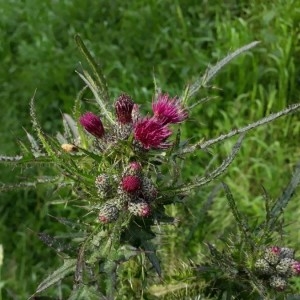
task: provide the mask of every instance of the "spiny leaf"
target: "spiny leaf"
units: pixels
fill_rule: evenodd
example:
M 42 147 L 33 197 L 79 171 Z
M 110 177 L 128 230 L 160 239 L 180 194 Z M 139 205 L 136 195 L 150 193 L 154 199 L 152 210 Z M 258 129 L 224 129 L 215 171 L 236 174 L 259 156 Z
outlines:
M 189 192 L 191 188 L 194 188 L 202 186 L 210 182 L 214 179 L 222 174 L 228 167 L 232 162 L 237 154 L 241 146 L 242 140 L 243 142 L 244 135 L 241 135 L 238 140 L 237 142 L 232 149 L 232 151 L 228 157 L 224 160 L 220 166 L 211 172 L 207 175 L 198 179 L 191 183 L 187 184 L 186 183 L 183 187 L 179 187 L 175 189 L 172 189 L 171 192 L 177 192 L 182 193 Z
M 237 57 L 244 52 L 249 50 L 254 47 L 260 42 L 256 41 L 253 42 L 242 47 L 231 53 L 224 58 L 220 61 L 214 66 L 207 69 L 203 77 L 202 77 L 193 84 L 190 86 L 187 97 L 189 98 L 195 95 L 201 87 L 205 87 L 217 74 L 218 72 L 232 60 Z
M 107 119 L 111 124 L 115 124 L 115 122 L 110 111 L 108 110 L 107 109 L 105 104 L 101 98 L 98 93 L 97 88 L 94 83 L 90 76 L 81 74 L 82 73 L 77 72 L 77 73 L 79 76 L 85 83 L 89 87 L 93 94 L 95 98 L 95 99 L 101 110 L 101 111 Z
M 30 108 L 30 114 L 33 127 L 36 132 L 39 139 L 49 156 L 54 157 L 55 157 L 55 154 L 48 142 L 37 121 L 36 113 L 34 104 L 35 92 L 32 98 L 31 97 Z
M 108 299 L 105 297 L 98 291 L 94 287 L 81 284 L 76 290 L 73 290 L 68 300 L 83 300 L 81 299 L 95 300 Z
M 145 254 L 151 263 L 158 275 L 161 276 L 161 269 L 160 264 L 158 258 L 156 254 L 156 250 L 153 244 L 149 241 L 143 240 L 141 246 L 142 248 L 145 252 Z
M 269 215 L 270 218 L 266 225 L 267 229 L 267 230 L 272 228 L 275 224 L 278 218 L 282 213 L 283 210 L 287 205 L 294 194 L 296 189 L 298 186 L 300 182 L 300 164 L 299 162 L 296 166 L 294 173 L 290 182 L 282 194 L 277 200 L 271 209 Z
M 211 139 L 205 142 L 201 141 L 192 146 L 184 148 L 181 153 L 191 153 L 195 152 L 196 149 L 205 149 L 212 145 L 225 140 L 239 134 L 244 133 L 248 131 L 258 127 L 266 124 L 274 120 L 283 116 L 291 113 L 299 109 L 300 107 L 300 103 L 296 104 L 293 104 L 286 108 L 276 113 L 271 114 L 268 116 L 250 124 L 244 127 L 230 131 L 229 133 L 223 134 L 217 137 L 218 138 Z
M 109 96 L 107 83 L 105 79 L 104 75 L 92 56 L 91 54 L 86 47 L 82 40 L 78 34 L 75 35 L 75 40 L 78 47 L 80 51 L 83 55 L 87 61 L 89 65 L 93 71 L 95 75 L 97 84 L 97 88 L 100 92 L 100 96 L 105 102 L 109 102 Z
M 236 205 L 235 201 L 229 188 L 225 183 L 222 183 L 225 191 L 227 200 L 232 213 L 234 217 L 240 231 L 244 236 L 245 239 L 244 239 L 247 244 L 249 244 L 252 249 L 254 249 L 254 245 L 252 241 L 253 239 L 250 233 L 251 232 L 249 227 L 246 221 L 245 222 L 245 217 L 241 214 Z
M 31 296 L 31 298 L 35 296 L 37 294 L 42 292 L 66 277 L 67 276 L 75 272 L 76 264 L 77 259 L 65 259 L 63 265 L 51 274 L 44 280 L 40 283 L 34 295 Z

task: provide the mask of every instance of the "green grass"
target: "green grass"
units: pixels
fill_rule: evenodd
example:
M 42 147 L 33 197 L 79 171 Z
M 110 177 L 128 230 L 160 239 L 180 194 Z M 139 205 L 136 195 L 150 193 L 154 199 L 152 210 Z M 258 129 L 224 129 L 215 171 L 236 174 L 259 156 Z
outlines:
M 248 2 L 224 1 L 156 1 L 134 0 L 127 4 L 122 1 L 47 1 L 27 0 L 26 5 L 22 2 L 0 0 L 1 24 L 0 39 L 1 77 L 0 102 L 0 126 L 1 154 L 18 154 L 17 140 L 25 141 L 23 127 L 30 132 L 29 101 L 36 88 L 38 113 L 43 127 L 47 133 L 55 134 L 61 127 L 61 112 L 71 112 L 76 94 L 83 85 L 74 70 L 80 70 L 80 57 L 73 39 L 74 33 L 79 33 L 101 65 L 107 77 L 112 99 L 123 91 L 128 93 L 139 103 L 149 109 L 153 93 L 153 73 L 160 87 L 173 95 L 180 95 L 185 85 L 199 76 L 209 63 L 215 63 L 230 51 L 254 40 L 260 40 L 261 44 L 252 51 L 243 55 L 225 68 L 214 81 L 212 88 L 202 92 L 201 97 L 207 94 L 218 96 L 215 100 L 195 108 L 183 134 L 193 140 L 212 137 L 236 127 L 245 125 L 292 103 L 299 102 L 299 44 L 300 4 L 295 1 L 278 0 L 275 4 L 259 1 Z M 33 232 L 59 230 L 47 214 L 76 215 L 73 211 L 63 211 L 63 208 L 47 204 L 48 200 L 60 197 L 47 187 L 36 191 L 16 191 L 1 194 L 0 242 L 4 247 L 4 262 L 1 279 L 5 281 L 3 299 L 24 299 L 32 294 L 38 283 L 58 261 L 53 251 L 45 247 L 35 236 Z M 298 115 L 293 115 L 256 130 L 247 135 L 240 153 L 223 179 L 230 187 L 242 210 L 253 219 L 263 216 L 263 185 L 272 199 L 277 197 L 289 180 L 294 164 L 300 160 L 299 143 L 300 122 Z M 176 214 L 183 220 L 179 228 L 168 228 L 162 239 L 162 255 L 169 266 L 177 266 L 177 257 L 198 259 L 197 254 L 202 247 L 203 236 L 213 243 L 232 220 L 226 205 L 223 193 L 219 192 L 209 212 L 209 224 L 198 221 L 202 203 L 213 188 L 212 185 L 196 192 L 184 208 L 172 207 L 169 213 Z M 294 222 L 288 229 L 286 240 L 290 246 L 297 247 L 298 238 L 296 229 L 300 211 L 296 204 L 299 196 L 295 197 L 285 212 L 287 222 Z M 211 154 L 200 152 L 185 165 L 185 176 L 202 173 Z M 0 182 L 15 182 L 37 173 L 30 169 L 20 171 L 1 166 Z M 233 140 L 209 150 L 217 157 L 214 165 L 220 162 L 233 145 Z M 182 249 L 182 242 L 189 246 Z

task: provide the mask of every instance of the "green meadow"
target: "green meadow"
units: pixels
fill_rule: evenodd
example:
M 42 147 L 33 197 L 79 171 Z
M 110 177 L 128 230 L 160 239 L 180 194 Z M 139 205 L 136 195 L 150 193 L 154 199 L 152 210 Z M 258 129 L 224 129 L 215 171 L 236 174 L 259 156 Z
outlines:
M 143 113 L 150 111 L 154 90 L 154 79 L 160 88 L 172 96 L 181 95 L 187 85 L 202 75 L 208 66 L 216 63 L 230 52 L 253 41 L 261 41 L 258 46 L 240 56 L 227 66 L 198 97 L 213 97 L 210 101 L 196 106 L 191 110 L 189 120 L 182 128 L 182 133 L 190 142 L 212 138 L 248 124 L 300 101 L 300 2 L 295 0 L 259 1 L 206 1 L 184 0 L 170 1 L 146 0 L 80 1 L 0 0 L 0 106 L 0 155 L 16 155 L 20 153 L 19 142 L 27 143 L 26 132 L 32 132 L 28 101 L 35 95 L 38 118 L 45 132 L 53 136 L 62 129 L 62 113 L 71 113 L 77 93 L 84 85 L 75 71 L 80 71 L 84 63 L 74 41 L 74 35 L 78 33 L 103 69 L 112 100 L 124 91 L 143 107 Z M 200 252 L 207 241 L 218 245 L 220 236 L 232 229 L 233 223 L 220 183 L 224 181 L 228 184 L 239 207 L 253 225 L 264 217 L 264 198 L 276 199 L 290 180 L 294 167 L 300 160 L 300 112 L 287 116 L 247 133 L 239 154 L 224 175 L 203 188 L 192 193 L 181 206 L 171 206 L 168 213 L 179 218 L 178 226 L 161 227 L 160 252 L 166 282 L 183 282 L 185 277 L 182 267 L 190 260 L 201 262 Z M 79 210 L 59 204 L 68 191 L 59 193 L 50 186 L 41 185 L 31 189 L 0 190 L 0 242 L 4 249 L 4 261 L 0 271 L 0 299 L 27 299 L 35 290 L 40 281 L 60 264 L 60 259 L 53 250 L 45 246 L 37 237 L 37 232 L 60 233 L 64 229 L 50 216 L 78 217 Z M 183 172 L 186 177 L 201 176 L 210 169 L 220 164 L 230 151 L 237 139 L 233 138 L 204 151 L 200 151 L 183 164 Z M 300 258 L 299 220 L 300 216 L 299 193 L 296 193 L 284 212 L 285 232 L 278 244 L 295 248 Z M 13 168 L 8 165 L 0 165 L 0 182 L 10 184 L 51 173 L 50 167 L 41 169 L 28 166 Z M 214 196 L 205 218 L 202 212 L 203 204 L 214 192 Z M 69 288 L 62 285 L 51 289 L 56 298 Z M 85 99 L 86 110 L 94 109 L 92 99 Z M 123 270 L 123 276 L 130 275 L 132 265 L 128 264 L 129 271 Z M 295 281 L 296 290 L 300 293 L 300 281 Z M 123 285 L 124 292 L 135 287 Z

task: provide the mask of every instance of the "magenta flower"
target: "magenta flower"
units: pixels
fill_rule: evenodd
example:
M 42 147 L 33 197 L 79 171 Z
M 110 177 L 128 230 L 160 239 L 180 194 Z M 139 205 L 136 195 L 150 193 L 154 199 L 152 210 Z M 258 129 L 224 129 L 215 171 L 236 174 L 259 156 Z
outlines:
M 115 109 L 118 121 L 122 124 L 125 124 L 132 123 L 132 112 L 134 104 L 134 103 L 131 98 L 127 95 L 125 94 L 121 94 L 118 98 L 115 104 Z
M 161 149 L 167 148 L 171 145 L 165 142 L 168 137 L 172 134 L 171 130 L 165 125 L 160 122 L 155 118 L 144 118 L 135 123 L 134 128 L 134 138 L 146 149 Z
M 123 190 L 129 193 L 133 193 L 140 189 L 141 185 L 141 181 L 139 177 L 135 175 L 127 175 L 122 178 L 122 186 Z
M 104 133 L 104 128 L 100 118 L 91 112 L 87 112 L 79 118 L 79 121 L 81 125 L 85 128 L 85 130 L 96 137 L 100 138 L 103 137 Z
M 164 124 L 173 123 L 179 123 L 186 119 L 188 115 L 187 111 L 182 107 L 180 102 L 178 98 L 170 98 L 168 94 L 159 94 L 156 101 L 152 103 L 152 108 L 154 115 L 154 117 L 160 121 Z

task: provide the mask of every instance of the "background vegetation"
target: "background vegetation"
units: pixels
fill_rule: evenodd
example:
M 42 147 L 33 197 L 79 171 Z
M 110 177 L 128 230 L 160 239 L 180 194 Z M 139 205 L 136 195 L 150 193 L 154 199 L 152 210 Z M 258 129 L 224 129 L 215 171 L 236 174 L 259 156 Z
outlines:
M 137 0 L 127 1 L 44 1 L 30 0 L 24 1 L 0 0 L 0 58 L 2 65 L 0 69 L 0 126 L 1 154 L 18 155 L 17 140 L 25 140 L 24 128 L 30 132 L 29 101 L 36 89 L 37 106 L 41 122 L 46 132 L 54 135 L 61 127 L 61 112 L 71 112 L 74 98 L 83 84 L 74 71 L 80 68 L 80 58 L 73 39 L 74 33 L 79 33 L 104 69 L 112 96 L 116 97 L 122 92 L 130 93 L 136 102 L 150 105 L 153 93 L 153 73 L 161 88 L 172 95 L 180 95 L 186 83 L 199 76 L 210 63 L 215 63 L 230 51 L 254 40 L 260 40 L 261 44 L 250 53 L 244 55 L 229 66 L 215 79 L 214 85 L 207 90 L 207 94 L 218 96 L 213 100 L 194 109 L 184 133 L 189 138 L 207 138 L 249 123 L 299 100 L 300 61 L 300 1 L 278 0 L 274 2 L 252 1 L 153 1 Z M 49 215 L 75 215 L 76 211 L 53 204 L 61 197 L 48 187 L 40 187 L 36 190 L 16 191 L 1 194 L 0 211 L 0 242 L 4 247 L 4 264 L 1 270 L 1 280 L 4 285 L 2 292 L 3 299 L 25 299 L 33 292 L 37 284 L 45 275 L 45 271 L 55 267 L 59 259 L 51 249 L 47 249 L 37 238 L 35 232 L 46 230 L 50 232 L 59 230 Z M 254 222 L 263 215 L 263 186 L 271 199 L 277 197 L 289 180 L 294 165 L 300 158 L 299 138 L 300 126 L 299 114 L 294 114 L 248 134 L 240 153 L 223 179 L 230 187 L 241 208 Z M 222 191 L 217 192 L 209 212 L 210 223 L 203 223 L 201 217 L 201 205 L 215 186 L 211 186 L 193 194 L 183 207 L 170 207 L 170 213 L 178 216 L 181 221 L 177 228 L 168 228 L 161 238 L 163 265 L 168 266 L 168 274 L 172 274 L 179 265 L 178 257 L 200 261 L 199 252 L 205 240 L 215 244 L 223 232 L 230 230 L 231 219 Z M 286 234 L 279 243 L 299 249 L 299 223 L 300 212 L 297 194 L 285 212 Z M 213 165 L 221 160 L 235 140 L 211 149 L 210 153 L 200 153 L 184 166 L 186 177 L 205 172 L 207 158 L 214 158 Z M 13 170 L 1 166 L 0 182 L 16 182 L 40 171 L 31 169 Z

